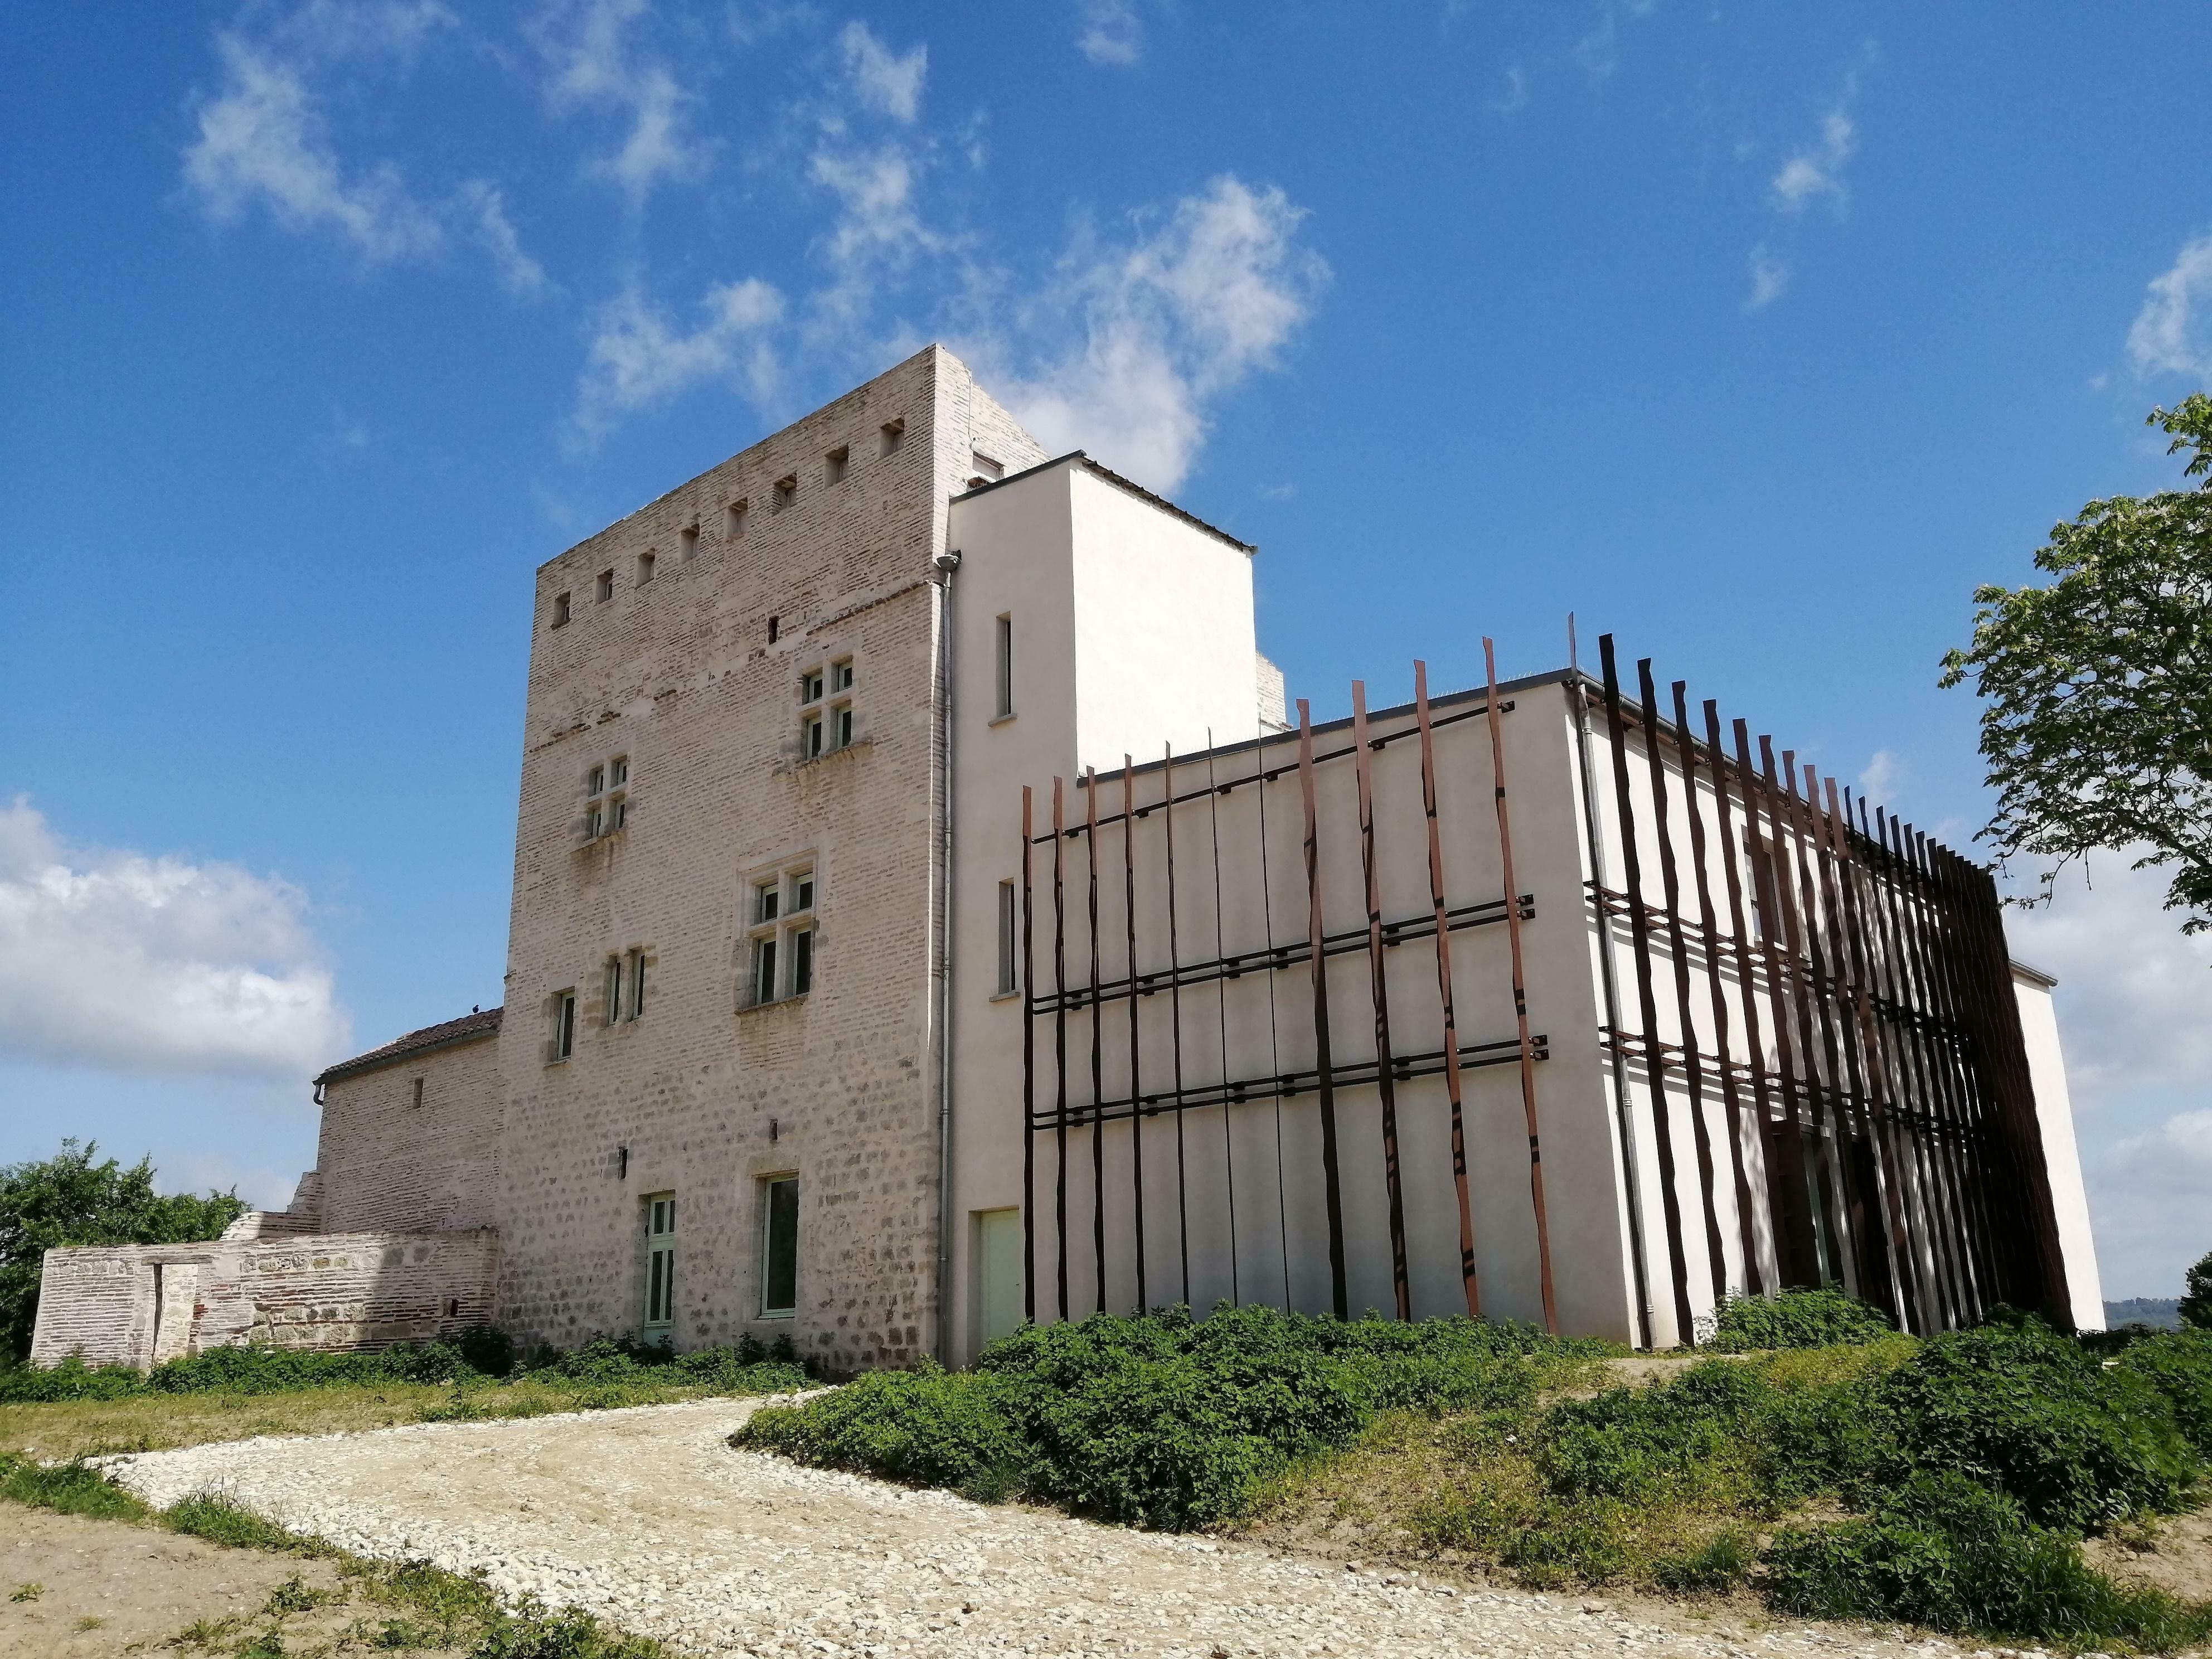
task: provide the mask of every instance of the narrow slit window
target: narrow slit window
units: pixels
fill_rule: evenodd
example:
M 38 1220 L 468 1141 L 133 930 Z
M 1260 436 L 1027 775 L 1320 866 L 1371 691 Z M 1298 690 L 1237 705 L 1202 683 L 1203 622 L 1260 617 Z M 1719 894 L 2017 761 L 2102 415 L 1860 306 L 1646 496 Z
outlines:
M 755 940 L 752 969 L 752 1000 L 757 1006 L 777 1001 L 777 938 L 771 933 Z
M 798 477 L 793 473 L 779 481 L 773 487 L 772 506 L 774 511 L 780 513 L 790 506 L 795 498 Z
M 850 452 L 848 447 L 842 446 L 830 451 L 825 455 L 823 465 L 824 481 L 826 484 L 834 485 L 843 481 L 848 472 Z
M 617 957 L 608 958 L 605 970 L 605 1025 L 611 1026 L 622 1022 L 624 1017 L 625 976 L 622 959 Z
M 810 927 L 793 929 L 789 935 L 791 950 L 790 994 L 794 997 L 805 995 L 811 990 L 813 963 L 813 931 Z
M 599 574 L 596 582 L 595 597 L 597 602 L 605 603 L 612 598 L 614 588 L 614 573 L 611 568 Z
M 647 1340 L 671 1335 L 675 1311 L 676 1223 L 674 1194 L 666 1193 L 647 1200 L 647 1233 L 646 1294 L 643 1324 Z
M 565 991 L 557 994 L 556 999 L 551 1059 L 556 1061 L 566 1061 L 573 1056 L 575 1026 L 576 1000 L 574 991 Z
M 412 1081 L 412 1106 L 418 1109 L 423 1105 L 425 1085 L 425 1079 L 417 1076 Z
M 996 993 L 1002 995 L 1017 990 L 1017 898 L 1014 882 L 1010 879 L 999 883 L 997 915 L 997 947 L 998 968 Z
M 902 417 L 885 423 L 879 428 L 879 455 L 888 456 L 896 452 L 903 443 L 905 422 Z
M 761 1311 L 763 1317 L 788 1316 L 795 1312 L 797 1299 L 799 1211 L 798 1177 L 784 1176 L 763 1182 L 763 1266 Z
M 995 621 L 995 659 L 994 666 L 995 718 L 1011 717 L 1014 712 L 1013 678 L 1013 625 L 1010 614 L 1001 614 Z
M 550 627 L 556 628 L 566 626 L 569 623 L 571 613 L 571 595 L 565 592 L 555 596 Z
M 645 1005 L 647 966 L 646 953 L 642 949 L 630 952 L 629 962 L 631 983 L 629 1001 L 629 1018 L 633 1020 L 641 1018 Z
M 726 540 L 735 540 L 744 537 L 749 507 L 748 501 L 741 499 L 729 504 L 726 509 L 724 532 Z
M 679 535 L 681 558 L 685 562 L 689 562 L 696 558 L 700 532 L 698 526 L 695 524 L 684 529 Z
M 639 555 L 637 560 L 636 581 L 639 586 L 649 583 L 653 580 L 656 555 L 650 550 Z

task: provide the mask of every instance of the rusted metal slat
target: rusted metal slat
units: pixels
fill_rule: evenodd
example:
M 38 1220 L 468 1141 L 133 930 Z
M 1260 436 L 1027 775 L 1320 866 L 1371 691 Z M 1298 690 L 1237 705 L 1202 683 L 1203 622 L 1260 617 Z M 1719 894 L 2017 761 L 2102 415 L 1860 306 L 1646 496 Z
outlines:
M 1299 719 L 1299 769 L 1304 817 L 1304 855 L 1309 894 L 1310 953 L 1319 1097 L 1334 1312 L 1340 1320 L 1349 1317 L 1347 1284 L 1329 1027 L 1326 957 L 1322 949 L 1324 928 L 1310 713 L 1306 699 L 1297 702 Z
M 1178 962 L 1177 896 L 1174 836 L 1173 745 L 1164 745 L 1162 807 L 1165 849 L 1173 1084 L 1179 1099 L 1184 1088 L 1181 991 Z M 1181 1303 L 1186 1308 L 1191 1304 L 1186 1143 L 1182 1113 L 1176 1114 L 1178 1240 L 1181 1270 Z
M 1715 1199 L 1716 1171 L 1705 1112 L 1698 1043 L 1692 1003 L 1691 975 L 1683 930 L 1679 873 L 1674 855 L 1665 760 L 1658 728 L 1657 695 L 1649 658 L 1638 663 L 1639 696 L 1646 714 L 1646 749 L 1662 871 L 1662 889 L 1668 927 L 1684 1066 L 1686 1092 L 1692 1121 L 1693 1150 L 1698 1174 L 1698 1200 L 1708 1255 L 1708 1276 L 1716 1304 L 1725 1299 L 1727 1290 L 1725 1256 Z M 1698 807 L 1692 793 L 1688 803 L 1693 817 Z M 1687 743 L 1680 744 L 1687 768 Z
M 1021 796 L 1022 878 L 1021 993 L 1024 1005 L 1023 1047 L 1024 1255 L 1023 1274 L 1024 1322 L 1036 1322 L 1035 1127 L 1035 1013 L 1030 993 L 1034 980 L 1032 918 L 1033 801 L 1031 787 L 1024 784 Z
M 1617 801 L 1624 853 L 1626 889 L 1629 896 L 1632 941 L 1638 981 L 1643 1052 L 1650 1097 L 1678 1342 L 1687 1344 L 1694 1339 L 1670 1118 L 1659 1036 L 1648 915 L 1644 899 L 1625 725 L 1613 635 L 1601 635 L 1600 643 Z
M 1053 786 L 1053 831 L 1054 969 L 1056 1007 L 1054 1021 L 1056 1183 L 1057 1317 L 1064 1322 L 1069 1316 L 1068 1202 L 1068 1092 L 1065 995 L 1066 959 L 1064 874 L 1065 823 L 1064 781 L 1056 775 Z
M 1137 818 L 1134 806 L 1133 757 L 1125 752 L 1122 776 L 1122 838 L 1124 844 L 1125 921 L 1128 971 L 1132 984 L 1137 981 L 1135 909 L 1134 845 Z M 1141 1116 L 1132 1120 L 1133 1194 L 1137 1298 L 1137 1313 L 1149 1309 Z M 1128 1030 L 1131 1095 L 1141 1095 L 1139 1000 L 1133 996 L 1128 1000 Z
M 1392 1075 L 1389 1004 L 1382 940 L 1379 878 L 1376 862 L 1374 808 L 1364 681 L 1354 680 L 1352 686 L 1355 770 L 1364 899 L 1367 917 L 1370 994 L 1377 1064 L 1376 1079 L 1383 1144 L 1389 1238 L 1396 1316 L 1402 1322 L 1412 1318 L 1397 1127 L 1395 1087 Z
M 1468 1316 L 1480 1318 L 1481 1311 L 1469 1194 L 1461 1073 L 1449 929 L 1445 922 L 1445 898 L 1432 735 L 1425 662 L 1414 662 L 1416 721 L 1420 733 L 1420 757 L 1431 895 L 1436 917 L 1436 958 L 1443 1029 L 1444 1072 L 1450 1119 L 1451 1155 L 1457 1207 L 1461 1270 Z M 1514 908 L 1510 879 L 1506 889 L 1508 909 Z
M 1547 1331 L 1555 1335 L 1559 1330 L 1536 1097 L 1535 1054 L 1528 1012 L 1519 904 L 1516 901 L 1516 881 L 1513 855 L 1508 783 L 1497 690 L 1493 642 L 1486 635 L 1484 641 L 1489 728 L 1501 861 L 1501 879 L 1506 902 L 1511 985 L 1516 1016 L 1518 1068 L 1528 1148 L 1531 1192 L 1538 1255 L 1540 1300 Z
M 1686 682 L 1677 680 L 1671 686 L 1675 727 L 1680 738 L 1692 863 L 1715 1042 L 1721 1065 L 1723 1110 L 1728 1129 L 1733 1198 L 1738 1221 L 1738 1241 L 1747 1292 L 1757 1294 L 1762 1282 L 1744 1152 L 1741 1101 L 1731 1052 L 1732 1027 L 1722 969 L 1723 946 L 1712 897 L 1705 817 L 1697 784 L 1697 744 L 1689 726 Z M 1715 732 L 1711 748 L 1716 798 L 1725 798 L 1727 783 Z M 1722 805 L 1723 847 L 1726 851 L 1725 805 Z M 1726 1295 L 1725 1281 L 1717 1286 L 1717 1295 Z M 1684 1023 L 1689 1028 L 1686 992 Z
M 1790 977 L 1783 962 L 1781 920 L 1784 902 L 1779 878 L 1779 827 L 1771 842 L 1760 832 L 1762 800 L 1771 822 L 1774 796 L 1764 787 L 1752 760 L 1747 724 L 1740 718 L 1733 722 L 1735 757 L 1746 811 L 1748 854 L 1759 920 L 1759 933 L 1783 1091 L 1776 1137 L 1781 1157 L 1769 1174 L 1778 1221 L 1776 1237 L 1781 1285 L 1791 1287 L 1816 1287 L 1825 1282 L 1811 1212 L 1811 1188 L 1805 1161 L 1803 1118 L 1800 1108 L 1796 1042 L 1790 1008 Z

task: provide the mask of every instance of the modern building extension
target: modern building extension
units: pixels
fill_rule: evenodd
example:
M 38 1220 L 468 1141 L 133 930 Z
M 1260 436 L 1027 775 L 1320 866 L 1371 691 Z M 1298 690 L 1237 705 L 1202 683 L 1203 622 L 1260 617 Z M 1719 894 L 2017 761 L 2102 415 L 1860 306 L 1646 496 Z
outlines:
M 434 1024 L 324 1072 L 319 1158 L 287 1212 L 252 1218 L 222 1245 L 50 1254 L 34 1354 L 146 1362 L 222 1340 L 370 1346 L 486 1322 L 559 1346 L 622 1332 L 690 1346 L 782 1334 L 829 1371 L 966 1358 L 1022 1321 L 1224 1300 L 1408 1317 L 1476 1312 L 1661 1346 L 1689 1340 L 1723 1297 L 1835 1280 L 1929 1330 L 2008 1301 L 2094 1325 L 2101 1305 L 2047 980 L 2011 963 L 1989 877 L 1754 738 L 1616 663 L 1430 695 L 1316 726 L 1255 646 L 1251 548 L 1078 453 L 1050 458 L 946 351 L 933 347 L 545 563 L 536 582 L 504 1007 Z

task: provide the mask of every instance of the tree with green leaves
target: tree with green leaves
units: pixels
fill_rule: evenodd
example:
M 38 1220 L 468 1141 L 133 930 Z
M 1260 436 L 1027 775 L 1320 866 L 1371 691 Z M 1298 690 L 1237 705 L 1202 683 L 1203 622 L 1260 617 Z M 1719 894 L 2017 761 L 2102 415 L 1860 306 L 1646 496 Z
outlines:
M 2172 437 L 2167 453 L 2193 452 L 2184 475 L 2204 479 L 2197 488 L 2090 501 L 2071 522 L 2057 525 L 2034 563 L 2057 579 L 2045 586 L 1978 588 L 1972 643 L 1945 656 L 1943 686 L 1973 679 L 1982 701 L 1980 748 L 1998 804 L 1981 835 L 2002 859 L 2020 855 L 2050 861 L 2042 878 L 2045 898 L 2058 871 L 2096 848 L 2148 848 L 2134 866 L 2171 869 L 2167 908 L 2185 911 L 2184 932 L 2212 928 L 2212 401 L 2201 392 L 2148 417 Z
M 2184 1327 L 2212 1330 L 2212 1252 L 2209 1252 L 2185 1272 L 2185 1294 L 2179 1300 L 2178 1311 Z
M 58 1154 L 48 1159 L 0 1168 L 0 1361 L 21 1361 L 28 1356 L 33 1331 L 45 1250 L 60 1247 L 190 1243 L 214 1239 L 248 1206 L 233 1192 L 161 1196 L 154 1192 L 154 1169 L 149 1158 L 125 1170 L 112 1158 L 96 1164 L 97 1145 L 64 1139 Z

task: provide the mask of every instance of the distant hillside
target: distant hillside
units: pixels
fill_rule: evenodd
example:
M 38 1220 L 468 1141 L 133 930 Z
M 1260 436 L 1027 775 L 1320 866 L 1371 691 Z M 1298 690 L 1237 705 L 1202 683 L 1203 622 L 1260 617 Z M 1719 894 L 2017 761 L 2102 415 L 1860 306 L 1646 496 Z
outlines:
M 2128 1324 L 2141 1324 L 2163 1329 L 2180 1329 L 2178 1298 L 2136 1298 L 2118 1301 L 2106 1301 L 2104 1305 L 2108 1327 L 2115 1328 Z

